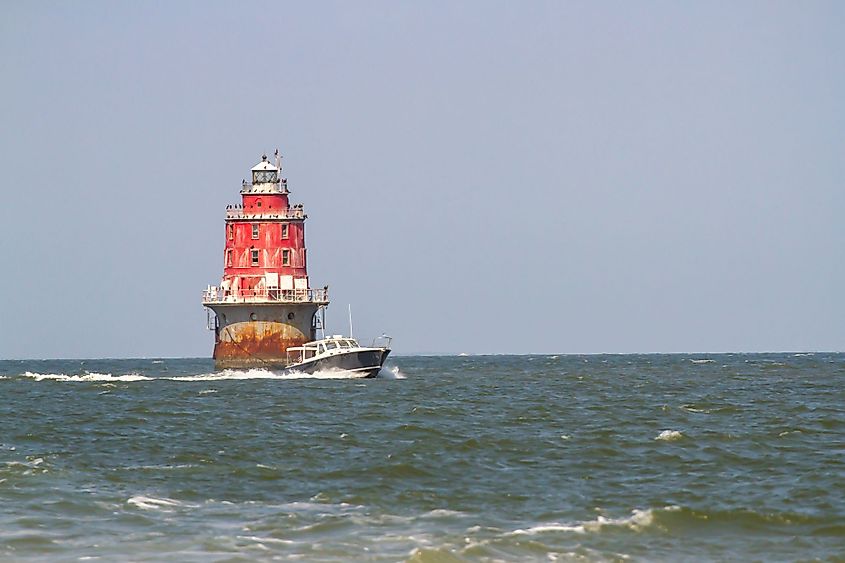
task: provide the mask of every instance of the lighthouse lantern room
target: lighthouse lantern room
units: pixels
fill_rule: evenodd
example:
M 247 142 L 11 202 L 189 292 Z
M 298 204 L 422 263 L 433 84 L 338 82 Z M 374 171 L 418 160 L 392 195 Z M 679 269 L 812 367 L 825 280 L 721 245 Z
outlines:
M 251 171 L 251 183 L 242 182 L 241 203 L 227 206 L 225 224 L 224 269 L 220 286 L 208 286 L 203 295 L 203 305 L 213 311 L 214 316 L 209 326 L 215 330 L 214 358 L 218 368 L 269 367 L 285 364 L 287 348 L 315 339 L 319 310 L 328 305 L 328 288 L 312 289 L 307 275 L 305 236 L 306 215 L 301 204 L 290 206 L 286 179 L 281 177 L 280 157 L 276 151 L 276 163 L 271 163 L 265 155 Z

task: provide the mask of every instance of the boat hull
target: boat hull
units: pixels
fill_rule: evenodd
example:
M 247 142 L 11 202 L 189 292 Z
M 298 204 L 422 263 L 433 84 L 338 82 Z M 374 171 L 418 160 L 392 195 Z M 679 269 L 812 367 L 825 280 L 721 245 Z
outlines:
M 337 370 L 350 372 L 361 378 L 371 378 L 377 376 L 390 352 L 388 348 L 370 348 L 361 350 L 356 350 L 317 358 L 289 366 L 284 371 L 288 373 L 301 373 L 312 374 L 317 372 Z

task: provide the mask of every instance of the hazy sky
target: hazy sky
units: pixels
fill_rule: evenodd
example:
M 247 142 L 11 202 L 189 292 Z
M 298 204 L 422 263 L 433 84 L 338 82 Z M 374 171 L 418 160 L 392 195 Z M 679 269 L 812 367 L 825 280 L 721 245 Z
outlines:
M 289 2 L 4 2 L 0 5 L 0 169 L 3 173 L 0 358 L 210 356 L 214 337 L 206 329 L 200 291 L 222 276 L 225 207 L 239 201 L 240 182 L 264 152 L 282 151 L 293 202 L 305 204 L 311 285 L 331 287 L 330 326 L 345 333 L 347 304 L 352 303 L 357 336 L 392 334 L 397 353 L 551 353 L 808 350 L 845 350 L 845 226 L 845 2 Z

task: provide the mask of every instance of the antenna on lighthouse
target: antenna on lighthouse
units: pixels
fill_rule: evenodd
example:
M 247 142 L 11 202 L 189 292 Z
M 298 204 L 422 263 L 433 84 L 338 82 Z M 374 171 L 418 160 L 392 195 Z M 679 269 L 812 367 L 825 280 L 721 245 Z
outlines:
M 274 153 L 276 162 L 276 166 L 281 172 L 281 158 L 278 147 L 276 148 Z

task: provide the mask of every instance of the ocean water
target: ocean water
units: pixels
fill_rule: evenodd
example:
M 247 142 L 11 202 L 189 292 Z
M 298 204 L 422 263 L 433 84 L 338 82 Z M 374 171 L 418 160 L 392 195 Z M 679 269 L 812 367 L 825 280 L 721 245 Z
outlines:
M 312 561 L 845 561 L 845 354 L 793 354 L 399 357 L 376 379 L 358 380 L 331 373 L 293 379 L 262 370 L 216 372 L 206 359 L 0 361 L 0 561 L 132 560 L 225 561 L 299 560 Z

